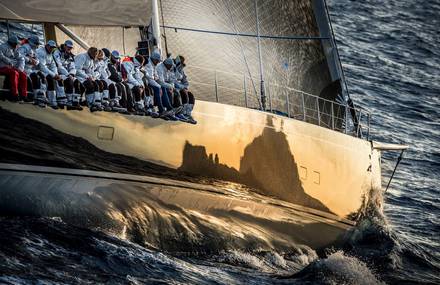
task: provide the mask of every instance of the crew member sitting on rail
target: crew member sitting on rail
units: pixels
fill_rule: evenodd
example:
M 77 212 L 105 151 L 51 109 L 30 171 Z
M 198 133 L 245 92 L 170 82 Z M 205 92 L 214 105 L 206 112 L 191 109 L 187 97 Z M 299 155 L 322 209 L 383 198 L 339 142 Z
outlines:
M 44 75 L 38 70 L 38 66 L 39 62 L 36 55 L 36 51 L 39 47 L 40 43 L 39 36 L 33 35 L 27 39 L 23 40 L 22 45 L 18 49 L 19 55 L 25 59 L 20 61 L 21 67 L 20 65 L 19 69 L 25 72 L 27 76 L 28 98 L 29 102 L 37 98 L 42 98 L 44 103 L 45 99 L 44 91 L 41 90 L 41 81 L 45 81 Z M 45 103 L 41 105 L 45 108 Z
M 174 59 L 175 67 L 174 66 L 175 72 L 175 88 L 180 94 L 180 98 L 182 102 L 183 108 L 182 114 L 185 118 L 187 123 L 196 124 L 196 122 L 191 115 L 195 102 L 194 95 L 188 90 L 189 86 L 189 82 L 188 81 L 187 76 L 184 70 L 185 64 L 185 58 L 180 55 Z
M 82 89 L 85 89 L 85 93 L 87 105 L 91 112 L 103 110 L 101 103 L 101 95 L 99 91 L 99 87 L 96 81 L 95 66 L 95 60 L 97 59 L 98 51 L 97 47 L 90 47 L 87 52 L 77 55 L 74 60 L 75 64 L 76 74 L 77 79 L 81 82 Z
M 95 62 L 95 67 L 96 81 L 99 87 L 99 91 L 102 99 L 101 104 L 105 111 L 109 112 L 113 110 L 110 106 L 109 95 L 109 86 L 110 80 L 107 78 L 111 75 L 108 69 L 108 63 L 107 58 L 103 50 L 98 50 L 97 60 Z
M 140 69 L 140 70 L 142 74 L 142 81 L 145 87 L 144 92 L 144 104 L 145 114 L 154 118 L 158 118 L 159 114 L 154 110 L 154 106 L 153 91 L 148 85 L 148 80 L 146 74 L 146 69 L 148 62 L 149 62 L 148 57 L 143 55 L 144 59 L 144 64 Z
M 37 58 L 39 62 L 38 69 L 44 74 L 46 81 L 47 90 L 46 94 L 49 105 L 54 109 L 59 109 L 58 104 L 56 96 L 56 88 L 59 86 L 63 86 L 63 81 L 61 77 L 58 73 L 58 71 L 56 63 L 52 53 L 57 47 L 56 42 L 52 40 L 49 40 L 46 45 L 41 47 L 36 50 Z M 41 104 L 42 102 L 38 102 Z
M 161 61 L 161 56 L 158 51 L 154 51 L 151 55 L 146 66 L 145 71 L 145 75 L 148 81 L 149 86 L 153 91 L 154 101 L 154 105 L 158 107 L 160 117 L 166 120 L 169 120 L 168 116 L 173 114 L 172 107 L 167 97 L 163 99 L 163 95 L 161 91 L 161 85 L 158 83 L 159 79 L 157 68 Z M 166 107 L 169 110 L 165 110 Z
M 145 87 L 142 78 L 144 75 L 140 70 L 144 63 L 145 58 L 141 55 L 137 55 L 129 60 L 124 61 L 122 66 L 126 73 L 127 79 L 127 83 L 131 90 L 134 97 L 136 114 L 139 115 L 145 115 L 144 97 L 144 93 Z
M 111 62 L 113 56 L 107 48 L 102 49 L 104 55 L 104 59 L 100 63 L 98 69 L 100 73 L 100 80 L 108 86 L 107 90 L 104 90 L 103 97 L 103 103 L 107 108 L 107 106 L 113 111 L 118 112 L 123 112 L 122 108 L 119 104 L 120 97 L 117 90 L 120 88 L 115 87 L 117 83 L 111 80 L 112 74 L 109 67 L 113 66 Z M 116 52 L 119 58 L 119 53 Z
M 157 69 L 158 78 L 157 81 L 161 87 L 162 97 L 161 96 L 163 106 L 167 108 L 167 110 L 171 112 L 167 117 L 173 120 L 180 120 L 175 115 L 176 111 L 180 111 L 179 109 L 175 110 L 170 102 L 173 102 L 174 86 L 174 75 L 172 71 L 173 63 L 172 58 L 166 58 L 162 63 L 158 64 Z
M 126 101 L 127 99 L 126 89 L 124 84 L 122 84 L 122 77 L 120 59 L 120 55 L 118 51 L 114 50 L 107 56 L 109 57 L 108 68 L 110 74 L 109 79 L 114 84 L 110 84 L 109 87 L 110 105 L 114 110 L 123 113 L 128 111 L 122 105 L 121 107 L 120 101 Z M 107 48 L 102 50 L 106 53 Z
M 81 88 L 80 87 L 80 82 L 75 78 L 76 72 L 74 60 L 74 56 L 72 52 L 74 46 L 72 40 L 66 40 L 64 44 L 63 44 L 52 53 L 55 59 L 60 77 L 63 79 L 64 86 L 64 90 L 61 88 L 57 88 L 57 100 L 59 105 L 67 104 L 67 110 L 80 110 L 84 109 L 79 104 Z M 65 94 L 63 97 L 63 91 Z
M 18 69 L 24 60 L 18 51 L 18 47 L 20 42 L 16 35 L 12 35 L 5 44 L 0 45 L 0 75 L 6 75 L 7 79 L 8 86 L 10 89 L 10 94 L 9 99 L 12 101 L 18 101 L 27 98 L 27 80 L 26 73 L 23 71 Z

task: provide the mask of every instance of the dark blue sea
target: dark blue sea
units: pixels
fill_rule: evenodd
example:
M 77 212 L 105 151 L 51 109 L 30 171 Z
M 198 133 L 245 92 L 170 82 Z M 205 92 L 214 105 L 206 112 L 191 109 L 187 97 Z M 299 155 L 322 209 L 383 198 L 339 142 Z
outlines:
M 379 141 L 407 144 L 411 147 L 405 154 L 388 191 L 383 195 L 384 203 L 370 206 L 368 214 L 351 233 L 344 245 L 318 253 L 302 245 L 288 253 L 275 251 L 231 249 L 212 252 L 207 247 L 172 255 L 152 247 L 144 247 L 136 240 L 127 239 L 123 234 L 111 235 L 99 231 L 80 228 L 58 218 L 43 218 L 0 217 L 0 284 L 440 284 L 440 49 L 440 0 L 415 1 L 331 0 L 329 6 L 338 45 L 352 99 L 372 113 L 372 137 Z M 396 161 L 397 153 L 383 155 L 383 185 L 387 183 Z

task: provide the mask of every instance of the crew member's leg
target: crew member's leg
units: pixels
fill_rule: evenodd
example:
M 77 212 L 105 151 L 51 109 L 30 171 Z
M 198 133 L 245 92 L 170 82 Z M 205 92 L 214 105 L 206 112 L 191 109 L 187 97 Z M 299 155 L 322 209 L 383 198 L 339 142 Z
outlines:
M 28 101 L 27 95 L 28 87 L 27 82 L 28 84 L 27 77 L 27 76 L 25 72 L 17 70 L 18 74 L 18 91 L 20 96 L 24 101 Z
M 136 115 L 145 115 L 144 104 L 144 94 L 143 87 L 138 86 L 134 86 L 132 89 L 132 93 L 134 98 L 135 104 Z
M 56 81 L 56 95 L 58 107 L 62 109 L 67 105 L 67 99 L 64 86 L 64 81 L 61 79 L 60 79 Z
M 19 79 L 19 75 L 18 71 L 14 68 L 5 66 L 0 68 L 0 75 L 5 75 L 7 80 L 8 85 L 10 89 L 10 94 L 9 99 L 12 101 L 17 101 L 19 100 L 18 87 Z
M 81 111 L 84 109 L 81 106 L 80 102 L 82 94 L 83 93 L 85 92 L 85 88 L 83 84 L 77 79 L 76 78 L 73 82 L 73 88 L 72 101 L 72 105 L 71 109 Z
M 165 111 L 162 103 L 161 94 L 161 88 L 156 86 L 151 86 L 152 91 L 153 89 L 154 102 L 154 106 L 157 106 L 160 114 L 161 114 Z
M 162 103 L 165 108 L 167 108 L 168 111 L 173 109 L 173 108 L 171 104 L 171 95 L 168 89 L 163 87 L 162 88 Z
M 145 108 L 146 112 L 146 115 L 151 116 L 155 118 L 158 117 L 158 113 L 154 110 L 154 106 L 153 97 L 154 92 L 152 88 L 150 86 L 146 85 L 146 87 L 144 91 L 145 92 L 144 103 Z
M 97 83 L 94 81 L 89 79 L 85 81 L 84 80 L 83 85 L 85 89 L 85 94 L 87 105 L 89 108 L 91 112 L 97 111 L 100 109 L 96 106 L 95 101 L 95 94 L 98 93 L 99 93 L 99 87 Z
M 163 106 L 167 109 L 167 112 L 161 113 L 161 117 L 167 117 L 172 120 L 179 120 L 178 118 L 174 116 L 173 107 L 171 104 L 172 96 L 171 91 L 170 93 L 169 89 L 163 87 L 161 88 L 162 92 L 162 98 L 161 96 Z
M 31 75 L 27 76 L 27 83 L 28 91 L 28 95 L 27 97 L 28 101 L 33 101 L 34 97 L 34 89 L 32 85 L 32 81 L 30 76 Z
M 121 106 L 121 102 L 123 98 L 127 98 L 126 97 L 126 93 L 125 86 L 121 83 L 117 83 L 113 85 L 116 87 L 116 92 L 114 98 L 112 101 L 113 107 L 117 108 L 118 110 L 121 109 L 125 109 L 125 111 L 126 111 L 125 107 Z M 125 100 L 127 99 L 123 99 Z
M 195 99 L 193 94 L 186 89 L 182 89 L 180 92 L 181 98 L 182 98 L 183 108 L 183 114 L 187 119 L 189 123 L 195 124 L 197 123 L 193 118 L 191 114 L 193 108 L 195 103 Z
M 126 94 L 126 99 L 125 97 L 122 104 L 126 109 L 127 107 L 127 111 L 131 113 L 134 112 L 135 112 L 134 106 L 134 102 L 133 95 L 129 86 L 128 83 L 124 82 L 125 83 L 122 83 L 125 88 Z
M 45 87 L 46 81 L 44 75 L 40 72 L 36 73 L 31 73 L 29 77 L 30 77 L 33 94 L 34 104 L 39 106 L 41 107 L 45 107 L 46 105 L 47 100 L 45 95 L 45 91 L 43 88 L 43 83 Z
M 47 87 L 47 97 L 49 105 L 54 109 L 58 109 L 58 107 L 56 95 L 56 90 L 55 90 L 57 83 L 55 79 L 51 75 L 47 75 L 46 77 Z
M 113 110 L 112 109 L 110 106 L 109 95 L 109 88 L 108 83 L 104 80 L 99 80 L 100 87 L 100 91 L 102 95 L 101 103 L 104 110 L 105 111 L 109 112 Z

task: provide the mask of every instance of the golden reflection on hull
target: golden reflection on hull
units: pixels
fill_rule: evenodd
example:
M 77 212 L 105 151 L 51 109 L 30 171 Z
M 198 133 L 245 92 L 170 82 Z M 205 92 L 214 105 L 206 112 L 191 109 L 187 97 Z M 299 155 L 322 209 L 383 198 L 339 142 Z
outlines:
M 252 193 L 243 194 L 230 189 L 227 184 L 213 186 L 153 177 L 45 167 L 0 164 L 0 195 L 5 198 L 0 202 L 0 209 L 8 211 L 8 205 L 13 205 L 9 212 L 30 216 L 41 216 L 58 217 L 69 223 L 107 232 L 169 251 L 195 249 L 199 251 L 208 250 L 215 251 L 231 248 L 267 250 L 275 249 L 287 251 L 300 245 L 306 245 L 314 249 L 320 249 L 342 242 L 346 231 L 354 225 L 349 221 L 336 219 L 329 214 L 321 216 L 310 213 L 306 209 L 268 197 Z M 203 244 L 207 244 L 209 248 L 205 249 Z
M 262 194 L 320 211 L 334 214 L 339 217 L 352 219 L 368 199 L 368 191 L 374 188 L 380 188 L 380 152 L 373 150 L 370 142 L 300 121 L 249 109 L 215 103 L 198 101 L 193 115 L 198 122 L 197 126 L 179 122 L 173 122 L 147 117 L 121 115 L 116 113 L 56 110 L 48 108 L 44 110 L 31 105 L 1 102 L 1 107 L 25 117 L 39 121 L 67 134 L 83 138 L 104 151 L 122 154 L 178 169 L 185 172 L 247 184 Z M 104 135 L 109 129 L 112 136 Z

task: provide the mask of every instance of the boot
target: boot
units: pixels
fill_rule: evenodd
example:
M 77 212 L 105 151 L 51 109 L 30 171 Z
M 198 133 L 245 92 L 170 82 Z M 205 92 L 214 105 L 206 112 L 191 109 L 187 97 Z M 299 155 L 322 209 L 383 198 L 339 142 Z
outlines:
M 97 110 L 99 111 L 103 111 L 104 109 L 104 107 L 102 105 L 102 93 L 100 92 L 95 92 L 94 94 L 94 98 L 93 105 L 96 106 Z
M 58 86 L 60 85 L 56 84 L 56 94 L 57 102 L 58 106 L 62 109 L 64 109 L 64 105 L 65 107 L 67 104 L 68 99 L 67 99 L 64 88 L 63 86 Z
M 86 94 L 86 96 L 85 94 L 86 98 L 87 105 L 91 111 L 92 107 L 93 105 L 94 107 L 94 95 L 92 92 L 91 94 Z
M 67 110 L 75 110 L 77 109 L 73 107 L 73 96 L 75 95 L 71 94 L 66 94 L 67 102 L 66 104 Z
M 182 112 L 183 108 L 183 106 L 179 106 L 173 109 L 174 114 L 178 114 Z
M 45 108 L 47 102 L 46 97 L 43 90 L 41 89 L 35 89 L 34 92 L 34 96 L 33 94 L 34 100 L 34 105 L 36 105 L 40 107 Z
M 111 106 L 110 105 L 109 94 L 109 90 L 103 90 L 102 95 L 102 105 L 104 109 L 104 111 L 109 112 L 113 111 Z
M 135 103 L 136 115 L 144 116 L 145 115 L 144 104 L 143 100 L 141 100 Z
M 187 117 L 185 116 L 181 113 L 177 114 L 174 116 L 176 117 L 180 120 L 179 121 L 185 122 L 189 122 Z
M 193 110 L 194 104 L 188 104 L 187 110 L 187 114 L 186 116 L 188 120 L 189 123 L 193 124 L 197 124 L 197 123 L 196 119 L 195 121 L 191 114 L 192 110 Z
M 85 94 L 81 94 L 83 95 L 79 95 L 79 105 L 82 106 L 88 106 L 87 98 Z
M 73 108 L 74 106 L 75 110 L 82 111 L 83 109 L 81 105 L 80 106 L 80 101 L 81 95 L 79 94 L 74 93 L 72 99 L 72 106 Z
M 56 91 L 52 90 L 53 91 L 47 91 L 47 96 L 48 102 L 50 106 L 51 107 L 56 110 L 59 109 L 57 104 Z
M 23 102 L 27 103 L 32 102 L 34 101 L 34 97 L 33 99 L 34 95 L 33 96 L 34 92 L 30 91 L 28 91 L 27 94 L 27 96 L 22 98 Z

